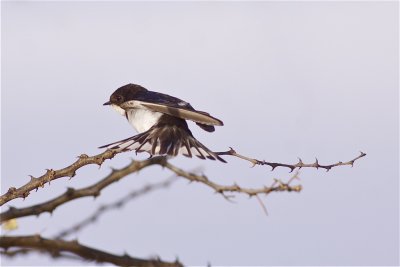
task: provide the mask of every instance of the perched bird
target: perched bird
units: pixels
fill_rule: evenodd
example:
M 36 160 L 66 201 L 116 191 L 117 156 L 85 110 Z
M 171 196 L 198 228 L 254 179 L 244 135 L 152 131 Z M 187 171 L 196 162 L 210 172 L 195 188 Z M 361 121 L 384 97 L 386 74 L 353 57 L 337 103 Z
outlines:
M 139 85 L 133 84 L 128 84 L 119 88 L 110 96 L 110 100 L 103 105 L 111 105 L 115 110 L 126 118 L 139 134 L 129 138 L 100 147 L 125 151 L 147 152 L 151 155 L 165 155 L 176 156 L 179 154 L 189 157 L 196 156 L 202 159 L 218 160 L 222 162 L 227 162 L 216 153 L 212 151 L 195 139 L 188 126 L 186 120 L 191 120 L 204 130 L 211 133 L 215 130 L 214 126 L 222 126 L 223 122 L 216 118 L 205 112 L 196 110 L 188 103 L 180 99 L 166 94 L 150 91 Z

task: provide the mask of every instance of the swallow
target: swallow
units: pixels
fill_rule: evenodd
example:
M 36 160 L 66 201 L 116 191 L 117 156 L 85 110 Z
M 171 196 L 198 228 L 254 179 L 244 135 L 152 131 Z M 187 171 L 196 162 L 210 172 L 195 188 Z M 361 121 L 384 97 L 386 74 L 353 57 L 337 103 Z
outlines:
M 159 155 L 162 156 L 172 156 L 183 155 L 187 157 L 195 156 L 202 159 L 218 160 L 225 163 L 226 161 L 220 157 L 217 153 L 210 150 L 196 139 L 190 130 L 186 121 L 189 120 L 195 122 L 199 127 L 208 132 L 216 131 L 214 126 L 223 126 L 223 122 L 206 112 L 194 109 L 189 103 L 178 98 L 169 95 L 148 90 L 140 85 L 134 84 L 127 84 L 117 89 L 110 97 L 109 101 L 103 104 L 112 106 L 116 112 L 124 116 L 138 133 L 137 135 L 109 144 L 99 147 L 122 151 L 148 152 L 151 156 Z

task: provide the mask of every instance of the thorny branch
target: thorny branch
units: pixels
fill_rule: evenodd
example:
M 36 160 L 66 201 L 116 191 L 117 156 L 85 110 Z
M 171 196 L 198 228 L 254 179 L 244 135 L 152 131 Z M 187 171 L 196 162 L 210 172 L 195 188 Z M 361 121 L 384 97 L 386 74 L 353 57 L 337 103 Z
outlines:
M 159 160 L 159 158 L 154 158 L 144 161 L 134 161 L 127 166 L 121 169 L 113 169 L 111 173 L 104 178 L 98 182 L 88 187 L 77 190 L 72 188 L 68 188 L 65 193 L 55 198 L 45 202 L 39 204 L 24 208 L 16 208 L 10 206 L 8 210 L 0 214 L 0 223 L 11 219 L 34 215 L 38 215 L 44 212 L 52 213 L 57 207 L 77 198 L 88 197 L 90 196 L 97 197 L 100 195 L 101 190 L 113 183 L 114 183 L 125 177 L 130 174 L 139 171 L 147 166 L 154 164 L 155 161 Z M 147 192 L 153 188 L 147 188 L 146 192 Z
M 17 208 L 11 207 L 0 215 L 1 222 L 11 219 L 33 215 L 38 215 L 44 212 L 53 212 L 57 207 L 77 198 L 92 196 L 97 198 L 104 188 L 130 174 L 152 165 L 159 165 L 168 169 L 178 176 L 182 177 L 192 182 L 199 182 L 211 188 L 217 193 L 229 201 L 232 196 L 226 193 L 239 193 L 246 194 L 251 197 L 263 194 L 267 195 L 272 192 L 284 191 L 291 192 L 298 192 L 302 189 L 301 185 L 290 185 L 297 175 L 295 175 L 285 183 L 276 179 L 271 185 L 260 188 L 245 188 L 236 184 L 230 185 L 221 185 L 214 182 L 204 175 L 200 175 L 180 169 L 168 162 L 166 157 L 154 157 L 141 161 L 132 161 L 128 166 L 117 170 L 113 169 L 111 173 L 100 181 L 86 188 L 78 189 L 69 188 L 66 192 L 55 198 L 40 204 L 24 208 Z M 22 251 L 33 249 L 49 253 L 56 257 L 64 256 L 66 251 L 86 259 L 116 264 L 122 266 L 182 266 L 180 262 L 164 262 L 158 259 L 149 260 L 134 258 L 127 255 L 119 256 L 82 245 L 75 241 L 66 241 L 59 239 L 46 239 L 36 235 L 34 236 L 0 236 L 0 245 L 4 250 L 3 255 L 14 254 L 8 248 L 17 247 Z M 43 175 L 37 178 L 31 177 L 30 181 L 19 188 L 10 187 L 4 195 L 0 196 L 0 206 L 16 198 L 26 198 L 32 190 L 42 187 L 47 183 L 62 177 L 74 177 L 77 170 L 86 165 L 95 164 L 101 166 L 106 159 L 110 159 L 120 152 L 113 150 L 108 150 L 97 155 L 90 157 L 84 154 L 80 156 L 72 165 L 59 170 L 49 170 Z M 233 156 L 250 162 L 254 165 L 264 165 L 271 166 L 273 171 L 276 167 L 288 167 L 291 171 L 305 167 L 314 168 L 322 168 L 328 171 L 334 167 L 346 165 L 353 165 L 355 161 L 365 156 L 363 152 L 357 157 L 352 160 L 328 165 L 322 165 L 318 162 L 307 164 L 300 160 L 295 164 L 288 164 L 268 162 L 250 158 L 239 154 L 232 148 L 228 151 L 217 153 L 223 156 Z M 103 206 L 99 209 L 99 213 L 111 207 L 123 205 L 128 198 L 134 197 L 135 193 L 109 206 Z M 79 230 L 83 225 L 78 225 L 70 230 L 72 231 Z M 89 220 L 96 220 L 98 215 L 94 214 Z M 148 187 L 143 189 L 144 193 L 152 189 Z M 67 231 L 58 237 L 64 236 L 71 233 Z
M 111 263 L 120 266 L 135 266 L 158 267 L 177 267 L 184 266 L 177 260 L 174 262 L 168 262 L 157 259 L 143 259 L 131 257 L 127 254 L 121 255 L 122 256 L 112 254 L 93 248 L 81 244 L 76 240 L 70 241 L 47 239 L 37 235 L 30 236 L 0 236 L 0 246 L 5 250 L 13 247 L 24 248 L 33 248 L 50 253 L 53 256 L 57 256 L 64 252 L 72 253 L 88 260 L 106 263 Z
M 238 193 L 242 193 L 246 194 L 250 197 L 260 194 L 268 194 L 275 191 L 284 191 L 291 192 L 293 191 L 298 192 L 302 189 L 301 185 L 292 186 L 287 183 L 284 183 L 279 180 L 275 180 L 272 186 L 265 186 L 261 188 L 251 189 L 253 188 L 246 188 L 242 187 L 235 183 L 236 184 L 225 186 L 227 185 L 220 185 L 208 179 L 208 177 L 204 175 L 198 175 L 193 173 L 187 172 L 173 165 L 166 161 L 164 161 L 161 165 L 172 171 L 179 176 L 187 179 L 192 182 L 199 182 L 208 186 L 215 190 L 215 192 L 220 194 L 227 199 L 230 199 L 224 194 L 229 192 Z
M 106 159 L 110 159 L 114 157 L 118 152 L 111 150 L 106 150 L 106 151 L 97 155 L 90 157 L 85 154 L 80 155 L 74 163 L 69 166 L 59 170 L 47 169 L 47 172 L 43 175 L 37 178 L 31 176 L 30 181 L 18 189 L 14 187 L 10 187 L 7 192 L 0 197 L 0 206 L 16 198 L 26 198 L 30 193 L 34 189 L 38 190 L 39 187 L 44 187 L 45 183 L 49 183 L 53 180 L 63 177 L 74 177 L 78 169 L 86 165 L 92 164 L 96 164 L 100 166 Z
M 100 154 L 90 157 L 84 154 L 78 157 L 78 160 L 69 166 L 59 170 L 48 169 L 45 174 L 37 178 L 32 176 L 29 182 L 19 188 L 12 187 L 8 189 L 8 191 L 0 197 L 0 206 L 16 198 L 26 198 L 30 193 L 34 189 L 38 190 L 39 187 L 44 187 L 45 184 L 62 177 L 73 177 L 78 169 L 86 165 L 93 164 L 101 165 L 106 159 L 110 159 L 120 152 L 113 150 L 107 150 Z M 297 168 L 303 168 L 307 167 L 312 168 L 322 168 L 328 171 L 334 167 L 348 165 L 353 166 L 355 161 L 367 155 L 362 152 L 358 157 L 346 162 L 340 162 L 328 165 L 320 165 L 317 159 L 314 163 L 304 164 L 300 158 L 297 164 L 288 164 L 268 162 L 264 160 L 253 159 L 239 154 L 232 148 L 228 151 L 216 153 L 220 155 L 233 156 L 250 162 L 254 165 L 266 165 L 272 167 L 272 171 L 277 167 L 286 167 L 291 169 L 291 171 Z M 149 160 L 142 161 L 142 163 L 148 163 L 148 165 L 156 164 L 160 164 L 159 157 L 154 157 L 155 161 Z M 240 192 L 235 185 L 231 187 L 224 187 L 225 191 L 231 191 Z M 203 181 L 210 186 L 212 183 L 203 179 L 196 179 L 199 181 Z M 255 195 L 252 193 L 248 195 Z M 266 193 L 264 191 L 260 193 Z
M 186 179 L 192 182 L 199 182 L 211 188 L 217 193 L 221 194 L 225 199 L 229 200 L 232 196 L 227 196 L 226 193 L 241 193 L 246 194 L 251 197 L 260 194 L 268 194 L 275 191 L 299 192 L 302 188 L 301 185 L 292 186 L 279 180 L 275 180 L 272 185 L 254 189 L 242 187 L 236 184 L 226 186 L 218 184 L 208 179 L 208 177 L 204 175 L 199 175 L 179 168 L 169 163 L 165 157 L 155 157 L 141 161 L 133 161 L 128 165 L 121 169 L 113 169 L 111 173 L 103 179 L 91 186 L 77 190 L 69 187 L 66 192 L 59 196 L 46 202 L 25 208 L 19 208 L 11 207 L 6 211 L 0 214 L 0 223 L 11 219 L 34 215 L 38 215 L 44 212 L 48 212 L 52 213 L 57 207 L 74 199 L 78 198 L 91 196 L 96 197 L 100 195 L 101 190 L 113 183 L 118 181 L 129 174 L 137 172 L 146 167 L 152 165 L 160 165 L 170 170 L 176 175 Z
M 353 159 L 349 161 L 345 162 L 340 161 L 334 164 L 324 165 L 319 164 L 317 157 L 314 163 L 305 163 L 299 158 L 297 164 L 286 164 L 282 163 L 268 162 L 264 160 L 260 160 L 247 157 L 239 154 L 231 147 L 230 150 L 222 152 L 217 152 L 218 155 L 227 155 L 237 157 L 244 160 L 251 162 L 253 166 L 258 165 L 265 165 L 270 166 L 273 170 L 278 167 L 285 167 L 289 168 L 292 173 L 297 167 L 298 169 L 305 168 L 314 168 L 318 169 L 320 168 L 324 169 L 328 171 L 334 167 L 348 165 L 353 166 L 356 160 L 366 156 L 366 153 L 360 151 L 360 155 Z

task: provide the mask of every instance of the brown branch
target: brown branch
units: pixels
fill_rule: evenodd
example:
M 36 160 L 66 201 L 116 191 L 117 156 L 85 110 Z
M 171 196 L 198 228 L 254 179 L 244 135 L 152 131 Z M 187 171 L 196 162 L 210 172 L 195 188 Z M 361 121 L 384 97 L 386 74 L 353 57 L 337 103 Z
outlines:
M 0 206 L 16 198 L 26 198 L 32 190 L 38 190 L 39 187 L 44 187 L 45 184 L 62 177 L 74 177 L 78 169 L 86 165 L 93 164 L 101 165 L 106 159 L 110 159 L 120 152 L 113 150 L 106 150 L 106 151 L 97 155 L 90 157 L 85 154 L 79 155 L 78 160 L 69 166 L 59 170 L 48 169 L 45 174 L 37 178 L 32 176 L 29 182 L 19 188 L 10 187 L 6 193 L 0 196 Z M 360 158 L 366 156 L 366 154 L 362 152 L 359 156 L 347 162 L 340 162 L 328 165 L 320 165 L 317 159 L 314 163 L 304 164 L 300 158 L 297 164 L 288 164 L 269 162 L 262 160 L 253 159 L 239 154 L 231 147 L 229 151 L 221 152 L 215 152 L 219 155 L 223 155 L 234 156 L 250 162 L 254 165 L 266 165 L 271 166 L 273 171 L 277 167 L 286 167 L 291 169 L 291 171 L 297 168 L 303 168 L 307 167 L 316 168 L 325 168 L 328 172 L 331 168 L 339 166 L 348 165 L 353 166 L 354 162 Z
M 74 163 L 69 166 L 62 169 L 58 170 L 47 169 L 47 172 L 43 175 L 37 178 L 32 176 L 29 182 L 19 188 L 10 187 L 6 193 L 0 196 L 0 206 L 16 198 L 25 198 L 29 195 L 31 191 L 40 187 L 44 187 L 45 184 L 62 177 L 74 177 L 78 169 L 86 165 L 92 164 L 96 164 L 100 166 L 106 159 L 110 159 L 114 157 L 118 152 L 114 150 L 106 150 L 106 151 L 97 155 L 89 157 L 85 154 L 80 155 Z
M 192 182 L 199 182 L 208 186 L 215 190 L 215 192 L 221 194 L 227 199 L 230 199 L 224 194 L 228 192 L 241 193 L 247 194 L 250 197 L 255 196 L 259 194 L 268 194 L 272 192 L 280 192 L 284 191 L 291 192 L 300 192 L 303 186 L 299 185 L 292 186 L 288 183 L 284 183 L 278 180 L 275 180 L 274 184 L 268 187 L 266 186 L 259 188 L 251 189 L 253 188 L 244 188 L 236 184 L 228 186 L 220 185 L 210 180 L 204 175 L 197 175 L 193 173 L 185 171 L 173 165 L 166 161 L 163 161 L 158 163 L 172 171 L 179 176 L 187 179 Z
M 121 169 L 113 169 L 111 173 L 104 178 L 98 182 L 88 187 L 77 190 L 72 188 L 68 188 L 66 192 L 59 196 L 43 203 L 24 208 L 19 208 L 11 207 L 6 211 L 0 214 L 0 221 L 1 223 L 10 219 L 34 215 L 38 215 L 44 212 L 52 213 L 57 207 L 77 198 L 88 197 L 90 196 L 97 197 L 100 195 L 101 190 L 113 183 L 117 182 L 124 177 L 132 173 L 139 171 L 144 168 L 150 165 L 156 164 L 160 161 L 163 161 L 164 159 L 160 157 L 156 157 L 142 161 L 133 161 L 128 165 Z
M 327 172 L 334 167 L 348 165 L 353 166 L 356 160 L 366 156 L 366 153 L 360 151 L 360 155 L 353 159 L 349 161 L 345 162 L 340 161 L 334 164 L 326 165 L 320 165 L 317 158 L 314 163 L 305 163 L 299 158 L 297 164 L 286 164 L 282 163 L 268 162 L 264 160 L 260 160 L 247 157 L 239 154 L 231 147 L 230 150 L 222 152 L 216 152 L 216 154 L 221 155 L 225 155 L 232 156 L 251 162 L 253 166 L 258 165 L 266 165 L 272 167 L 272 171 L 277 167 L 286 167 L 292 170 L 289 172 L 291 172 L 297 168 L 299 169 L 304 168 L 314 168 L 318 169 L 319 168 L 326 169 Z
M 87 197 L 91 196 L 96 197 L 100 195 L 101 190 L 109 185 L 118 181 L 122 178 L 129 174 L 139 171 L 144 168 L 151 165 L 157 164 L 165 167 L 172 171 L 177 175 L 192 181 L 200 182 L 212 188 L 224 197 L 229 200 L 225 193 L 229 192 L 242 193 L 249 195 L 250 197 L 259 194 L 268 194 L 275 191 L 294 191 L 298 192 L 301 191 L 301 185 L 292 186 L 287 183 L 280 182 L 277 185 L 275 181 L 274 184 L 268 187 L 266 186 L 254 189 L 248 188 L 244 188 L 236 184 L 228 186 L 216 184 L 203 175 L 197 175 L 191 172 L 185 171 L 169 163 L 165 157 L 154 157 L 141 161 L 132 161 L 132 163 L 125 167 L 119 170 L 113 169 L 111 173 L 103 179 L 91 186 L 77 190 L 69 187 L 66 192 L 59 196 L 46 202 L 25 208 L 19 208 L 11 207 L 6 211 L 0 214 L 0 223 L 11 219 L 34 215 L 38 215 L 44 212 L 48 212 L 52 213 L 57 207 L 77 198 Z
M 184 266 L 177 260 L 174 262 L 166 262 L 159 259 L 145 259 L 135 258 L 125 254 L 121 256 L 112 254 L 86 246 L 82 245 L 77 241 L 70 241 L 46 239 L 38 235 L 31 236 L 0 236 L 0 247 L 6 250 L 12 247 L 25 248 L 31 248 L 42 251 L 45 251 L 53 255 L 65 252 L 73 253 L 83 258 L 83 259 L 106 263 L 111 263 L 120 266 L 141 266 L 152 267 L 157 266 L 161 267 L 180 266 Z
M 76 233 L 84 228 L 84 227 L 89 225 L 98 220 L 99 217 L 104 213 L 110 210 L 114 210 L 115 209 L 120 208 L 126 204 L 126 203 L 135 198 L 148 193 L 154 190 L 168 187 L 175 181 L 176 176 L 172 177 L 174 178 L 170 178 L 162 182 L 154 184 L 150 184 L 145 186 L 138 190 L 133 191 L 128 194 L 120 199 L 112 203 L 100 206 L 96 211 L 92 213 L 92 215 L 88 217 L 71 227 L 67 229 L 62 231 L 53 238 L 58 239 L 64 238 L 72 233 Z

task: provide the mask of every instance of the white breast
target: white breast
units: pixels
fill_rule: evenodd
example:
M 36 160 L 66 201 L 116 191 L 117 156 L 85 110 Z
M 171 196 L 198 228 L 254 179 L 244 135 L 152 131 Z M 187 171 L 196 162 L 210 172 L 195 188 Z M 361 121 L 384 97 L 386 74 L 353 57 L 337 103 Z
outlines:
M 123 116 L 125 116 L 125 110 L 119 107 L 118 105 L 113 104 L 111 105 L 112 107 L 115 111 Z
M 158 112 L 154 112 L 146 109 L 140 108 L 134 108 L 136 109 L 131 109 L 127 111 L 127 117 L 130 123 L 135 129 L 138 133 L 141 133 L 146 131 L 150 129 L 153 125 L 157 123 L 159 118 L 161 117 L 162 113 Z

